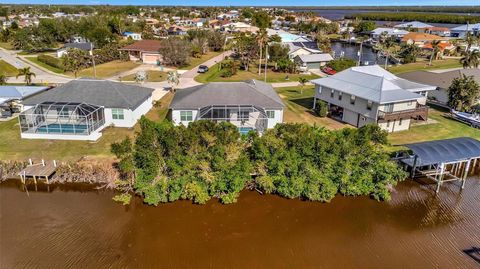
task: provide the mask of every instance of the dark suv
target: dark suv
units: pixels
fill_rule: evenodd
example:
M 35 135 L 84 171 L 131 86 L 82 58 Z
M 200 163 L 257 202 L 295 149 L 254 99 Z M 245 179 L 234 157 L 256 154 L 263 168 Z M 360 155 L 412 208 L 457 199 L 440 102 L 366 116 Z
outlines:
M 209 70 L 207 66 L 203 65 L 200 65 L 197 72 L 200 73 L 204 73 L 208 71 Z

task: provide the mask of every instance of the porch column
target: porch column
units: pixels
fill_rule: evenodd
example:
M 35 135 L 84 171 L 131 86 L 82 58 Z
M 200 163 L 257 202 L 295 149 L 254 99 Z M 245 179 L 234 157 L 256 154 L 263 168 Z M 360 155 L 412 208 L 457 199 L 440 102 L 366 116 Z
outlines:
M 465 167 L 465 169 L 463 175 L 462 181 L 462 185 L 461 189 L 464 189 L 466 181 L 466 177 L 467 178 L 470 167 L 471 159 L 469 159 Z
M 313 98 L 314 99 L 313 102 L 313 108 L 315 111 L 316 105 L 316 99 L 317 99 L 315 95 Z

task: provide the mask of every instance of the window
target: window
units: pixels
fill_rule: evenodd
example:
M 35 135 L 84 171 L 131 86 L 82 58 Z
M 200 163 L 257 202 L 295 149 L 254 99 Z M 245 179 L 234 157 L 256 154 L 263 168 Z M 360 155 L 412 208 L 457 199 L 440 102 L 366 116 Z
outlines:
M 318 93 L 321 94 L 322 94 L 322 87 L 319 87 L 318 89 Z
M 350 103 L 353 105 L 355 105 L 356 97 L 357 96 L 351 95 L 350 99 Z
M 112 108 L 112 118 L 115 120 L 123 120 L 124 118 L 124 110 L 122 109 Z
M 193 120 L 192 111 L 180 111 L 180 120 L 183 122 L 191 122 Z
M 57 112 L 57 114 L 59 117 L 60 118 L 69 118 L 69 115 L 68 108 L 62 108 L 58 107 L 60 108 L 56 108 Z
M 399 119 L 399 124 L 397 125 L 401 126 L 402 124 L 402 118 Z
M 267 118 L 271 119 L 275 118 L 275 111 L 266 111 Z
M 387 113 L 393 112 L 394 104 L 392 103 L 388 103 L 390 104 L 385 104 L 384 106 L 385 112 L 389 112 Z
M 371 101 L 367 101 L 367 110 L 372 110 L 373 104 L 373 102 Z
M 249 111 L 240 111 L 239 114 L 239 119 L 242 120 L 248 120 L 249 118 Z
M 341 92 L 339 92 L 338 97 L 338 98 L 341 102 L 343 95 L 343 93 Z
M 387 128 L 390 127 L 390 120 L 388 120 L 387 123 Z
M 332 97 L 330 98 L 334 98 L 334 94 L 335 92 L 332 88 L 331 92 L 330 96 Z

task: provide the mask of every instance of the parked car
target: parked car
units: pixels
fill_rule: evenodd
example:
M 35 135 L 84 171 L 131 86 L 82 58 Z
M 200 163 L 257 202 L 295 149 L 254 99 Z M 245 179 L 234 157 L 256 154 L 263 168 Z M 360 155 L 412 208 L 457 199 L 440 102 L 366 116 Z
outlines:
M 200 73 L 204 73 L 208 71 L 209 69 L 208 67 L 204 65 L 200 65 L 197 72 Z
M 322 70 L 323 72 L 329 75 L 333 75 L 336 74 L 336 71 L 333 69 L 329 67 L 324 67 Z

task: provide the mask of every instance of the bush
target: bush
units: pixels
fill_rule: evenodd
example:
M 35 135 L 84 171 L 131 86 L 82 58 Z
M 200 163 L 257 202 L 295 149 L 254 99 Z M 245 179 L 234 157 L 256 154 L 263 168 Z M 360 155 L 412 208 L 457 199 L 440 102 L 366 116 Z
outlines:
M 347 58 L 343 57 L 341 58 L 335 59 L 327 63 L 327 66 L 330 67 L 336 71 L 339 72 L 349 68 L 352 67 L 356 66 L 356 62 L 354 60 Z
M 42 54 L 37 57 L 37 60 L 41 62 L 51 66 L 59 69 L 63 69 L 63 66 L 62 61 L 60 58 L 56 58 L 52 56 L 44 54 Z
M 319 100 L 318 100 L 316 104 L 315 111 L 320 117 L 326 117 L 328 113 L 328 105 L 325 101 Z

